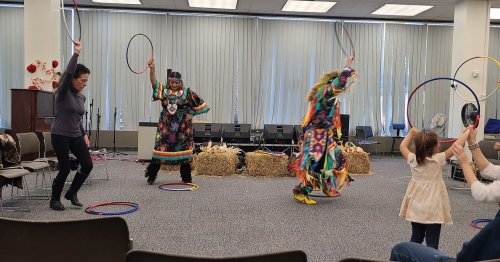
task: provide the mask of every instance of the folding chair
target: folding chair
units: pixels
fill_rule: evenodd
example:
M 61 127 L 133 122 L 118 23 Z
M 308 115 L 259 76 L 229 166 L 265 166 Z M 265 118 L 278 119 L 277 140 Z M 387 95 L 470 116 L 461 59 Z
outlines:
M 102 217 L 104 218 L 77 220 L 61 221 L 31 221 L 0 218 L 0 226 L 1 230 L 0 239 L 0 247 L 5 251 L 0 254 L 2 261 L 14 261 L 18 262 L 39 261 L 62 262 L 70 261 L 75 262 L 102 261 L 125 262 L 127 253 L 130 249 L 130 243 L 128 226 L 123 218 L 119 217 Z
M 29 192 L 25 176 L 30 172 L 18 164 L 20 161 L 20 156 L 18 153 L 15 143 L 13 139 L 10 135 L 0 135 L 0 206 L 2 216 L 4 211 L 24 211 L 28 212 L 29 210 L 22 209 L 19 207 L 10 206 L 12 207 L 3 207 L 3 196 L 2 192 L 3 186 L 11 184 L 11 198 L 14 198 L 14 187 L 23 188 L 25 192 L 24 196 L 29 196 Z
M 90 174 L 89 178 L 89 182 L 92 180 L 109 180 L 109 176 L 108 172 L 107 163 L 108 159 L 107 158 L 109 153 L 108 153 L 106 149 L 102 149 L 100 150 L 94 151 L 90 151 L 91 157 L 93 157 L 93 163 L 94 169 L 92 173 Z M 98 169 L 102 168 L 103 167 L 104 167 L 105 175 L 105 177 L 95 177 L 96 175 L 95 174 Z M 96 167 L 98 168 L 96 171 Z
M 37 187 L 38 177 L 40 171 L 42 171 L 42 179 L 41 184 L 43 189 L 47 189 L 51 187 L 47 183 L 45 175 L 45 169 L 50 173 L 50 165 L 48 161 L 41 158 L 40 149 L 40 142 L 37 135 L 33 132 L 29 132 L 27 133 L 17 133 L 16 135 L 18 139 L 19 147 L 19 152 L 21 156 L 21 159 L 26 158 L 31 159 L 28 161 L 22 161 L 20 165 L 31 172 L 36 172 L 35 188 Z M 30 196 L 33 197 L 40 197 L 49 198 L 49 193 L 47 190 L 47 196 Z
M 375 145 L 375 150 L 379 156 L 378 145 L 381 143 L 374 139 L 372 128 L 371 126 L 356 126 L 355 130 L 356 134 L 355 142 L 362 147 L 366 146 Z M 367 149 L 366 147 L 365 151 L 369 151 Z
M 44 148 L 43 155 L 42 153 L 41 159 L 48 161 L 52 166 L 53 167 L 57 167 L 58 163 L 58 159 L 55 155 L 51 140 L 51 136 L 50 132 L 42 132 L 42 133 Z
M 17 167 L 7 168 L 0 167 L 0 213 L 3 217 L 3 211 L 12 211 L 29 212 L 29 209 L 23 209 L 19 207 L 12 206 L 6 207 L 3 206 L 3 196 L 2 192 L 3 186 L 7 184 L 9 180 L 12 186 L 11 191 L 11 196 L 12 198 L 14 185 L 16 179 L 21 179 L 21 182 L 24 189 L 27 190 L 27 185 L 26 180 L 24 176 L 30 173 L 29 171 L 21 167 Z
M 212 257 L 190 256 L 186 256 L 154 252 L 139 250 L 132 250 L 127 253 L 126 262 L 162 262 L 166 261 L 173 262 L 212 262 L 216 261 L 231 262 L 307 262 L 307 255 L 302 251 L 291 251 L 276 253 L 262 254 L 249 256 L 231 257 Z

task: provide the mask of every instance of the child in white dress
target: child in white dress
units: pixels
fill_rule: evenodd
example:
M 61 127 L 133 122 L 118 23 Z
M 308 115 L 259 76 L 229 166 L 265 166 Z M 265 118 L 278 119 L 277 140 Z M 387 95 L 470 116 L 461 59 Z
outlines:
M 419 131 L 413 127 L 400 145 L 400 150 L 410 167 L 412 176 L 402 203 L 399 215 L 407 220 L 411 222 L 412 228 L 411 242 L 422 243 L 425 237 L 427 246 L 438 249 L 441 227 L 442 224 L 452 224 L 450 203 L 446 187 L 442 177 L 442 167 L 453 154 L 451 147 L 444 152 L 439 152 L 439 146 L 438 137 L 434 132 L 427 130 Z M 469 132 L 467 129 L 455 143 L 459 143 L 463 146 L 468 136 Z M 408 147 L 413 138 L 414 139 L 415 149 L 415 153 L 411 152 Z

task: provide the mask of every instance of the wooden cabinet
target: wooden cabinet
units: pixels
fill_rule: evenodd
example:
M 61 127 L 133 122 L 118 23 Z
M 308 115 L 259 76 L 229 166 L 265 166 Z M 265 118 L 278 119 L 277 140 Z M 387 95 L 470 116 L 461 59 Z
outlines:
M 12 125 L 12 130 L 14 133 L 33 132 L 42 132 L 49 131 L 54 118 L 54 96 L 52 92 L 38 90 L 18 89 L 12 89 L 11 113 Z

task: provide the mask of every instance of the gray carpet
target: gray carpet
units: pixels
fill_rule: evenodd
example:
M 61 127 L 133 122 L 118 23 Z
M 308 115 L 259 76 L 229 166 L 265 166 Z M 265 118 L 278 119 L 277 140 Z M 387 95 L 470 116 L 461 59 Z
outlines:
M 179 175 L 172 173 L 160 173 L 155 186 L 148 185 L 143 175 L 144 166 L 140 163 L 114 160 L 108 160 L 109 180 L 94 180 L 89 184 L 82 187 L 79 197 L 82 202 L 89 205 L 112 201 L 130 201 L 140 204 L 138 212 L 121 216 L 127 221 L 131 236 L 134 240 L 134 248 L 169 253 L 209 256 L 226 256 L 245 255 L 299 249 L 307 253 L 309 261 L 334 261 L 347 257 L 361 257 L 387 260 L 393 244 L 410 239 L 411 225 L 398 216 L 399 208 L 409 180 L 409 168 L 401 157 L 382 157 L 372 159 L 373 176 L 354 176 L 355 181 L 343 191 L 342 196 L 334 198 L 317 198 L 317 205 L 311 206 L 303 205 L 294 201 L 291 190 L 298 180 L 294 178 L 264 178 L 236 176 L 223 178 L 198 176 L 194 177 L 194 182 L 200 184 L 200 189 L 192 192 L 171 192 L 158 189 L 158 184 L 180 180 Z M 443 252 L 454 255 L 461 247 L 463 243 L 479 231 L 468 225 L 471 220 L 479 218 L 492 218 L 499 208 L 496 203 L 477 203 L 471 198 L 469 190 L 450 190 L 450 194 L 454 224 L 442 228 L 440 248 Z M 48 200 L 6 200 L 3 204 L 31 206 L 31 213 L 4 213 L 5 217 L 32 220 L 63 220 L 89 218 L 93 217 L 81 209 L 73 208 L 68 201 L 64 200 L 67 210 L 59 213 L 48 208 Z M 101 166 L 94 169 L 92 177 L 102 177 L 105 169 Z M 461 182 L 445 179 L 446 185 L 463 186 Z M 4 188 L 3 197 L 10 195 L 10 188 Z M 38 190 L 32 193 L 40 194 L 44 191 Z M 450 172 L 445 168 L 445 176 Z

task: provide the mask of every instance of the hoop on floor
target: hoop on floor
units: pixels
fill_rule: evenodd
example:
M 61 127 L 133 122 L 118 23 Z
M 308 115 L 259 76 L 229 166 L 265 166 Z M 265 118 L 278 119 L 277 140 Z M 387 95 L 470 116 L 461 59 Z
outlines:
M 416 92 L 419 89 L 426 84 L 433 81 L 442 80 L 449 80 L 460 83 L 460 84 L 464 86 L 472 93 L 476 100 L 475 100 L 477 104 L 477 114 L 476 119 L 473 127 L 477 127 L 479 122 L 480 116 L 480 106 L 478 97 L 470 87 L 461 81 L 454 78 L 446 77 L 437 77 L 439 78 L 434 78 L 426 81 L 421 84 L 416 88 L 413 90 L 408 99 L 407 104 L 407 120 L 410 127 L 411 128 L 413 128 L 413 125 L 410 119 L 410 102 L 413 96 Z M 445 140 L 439 142 L 441 143 L 451 143 L 457 140 L 455 139 L 451 139 L 449 140 Z
M 337 25 L 339 22 L 341 26 L 343 31 L 347 37 L 347 38 L 349 42 L 353 59 L 355 58 L 355 50 L 353 42 L 351 37 L 347 29 L 344 25 L 343 22 L 336 21 L 334 24 L 334 28 L 335 36 L 339 45 L 344 56 L 348 56 L 349 55 L 344 48 L 344 47 L 341 42 L 339 35 L 338 28 L 337 30 Z
M 166 183 L 159 185 L 159 188 L 163 190 L 172 191 L 193 191 L 199 189 L 199 184 L 180 182 L 172 182 L 170 183 Z M 184 185 L 189 187 L 180 188 L 177 188 L 169 187 L 173 185 Z
M 134 73 L 137 74 L 141 74 L 145 72 L 149 67 L 149 65 L 148 65 L 142 70 L 138 72 L 131 68 L 133 67 L 130 66 L 129 57 L 129 49 L 132 41 L 135 37 L 139 36 L 143 36 L 149 41 L 151 48 L 151 58 L 155 57 L 154 56 L 154 50 L 152 42 L 150 38 L 144 34 L 140 33 L 138 33 L 131 38 L 127 46 L 126 53 L 126 60 L 128 68 Z
M 308 194 L 309 197 L 313 197 L 326 198 L 332 198 L 340 196 L 340 194 L 332 196 L 325 195 L 315 194 Z
M 470 226 L 471 226 L 477 229 L 483 229 L 484 227 L 485 226 L 480 226 L 480 224 L 486 224 L 492 221 L 494 219 L 477 219 L 473 220 L 470 224 Z
M 64 11 L 64 0 L 61 0 L 61 10 L 63 19 L 66 29 L 68 35 L 71 41 L 75 44 L 76 44 L 76 42 L 72 37 L 68 26 L 66 17 Z M 73 0 L 74 6 L 75 7 L 73 7 L 76 12 L 78 20 L 79 30 L 79 36 L 78 40 L 80 43 L 81 39 L 81 21 L 79 13 L 78 7 L 75 0 Z
M 455 78 L 455 80 L 458 73 L 458 72 L 463 65 L 470 61 L 475 59 L 484 58 L 492 61 L 495 62 L 498 67 L 500 67 L 500 62 L 494 58 L 487 56 L 475 56 L 477 57 L 473 57 L 466 60 L 458 67 L 454 74 L 453 78 Z M 474 100 L 471 100 L 467 99 L 460 95 L 460 94 L 457 89 L 456 83 L 454 81 L 451 86 L 455 91 L 458 96 L 463 100 L 469 102 L 474 102 Z M 500 80 L 499 80 L 495 89 L 489 94 L 485 97 L 481 99 L 479 99 L 479 101 L 483 101 L 485 100 L 494 94 L 500 87 Z
M 91 206 L 86 208 L 85 211 L 86 213 L 96 215 L 110 216 L 111 215 L 120 215 L 132 213 L 138 210 L 138 204 L 131 202 L 107 202 L 109 203 L 104 203 Z M 103 212 L 93 210 L 98 207 L 102 207 L 104 206 L 127 206 L 131 208 L 129 209 L 124 211 L 114 212 Z

